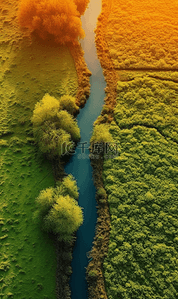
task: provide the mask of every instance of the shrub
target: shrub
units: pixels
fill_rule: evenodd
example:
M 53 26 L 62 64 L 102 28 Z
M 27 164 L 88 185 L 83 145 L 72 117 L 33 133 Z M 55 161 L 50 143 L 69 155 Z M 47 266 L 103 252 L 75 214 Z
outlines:
M 46 190 L 42 190 L 36 200 L 37 205 L 37 209 L 34 214 L 34 218 L 41 222 L 42 228 L 48 232 L 52 232 L 59 235 L 59 240 L 63 240 L 68 241 L 71 239 L 71 234 L 78 229 L 83 222 L 83 215 L 82 210 L 79 206 L 76 200 L 78 197 L 78 190 L 76 182 L 71 174 L 62 180 L 64 181 L 58 183 L 56 188 L 47 188 Z
M 37 209 L 34 214 L 34 220 L 38 222 L 40 222 L 42 221 L 44 216 L 48 213 L 51 208 L 51 206 L 55 203 L 54 196 L 54 188 L 51 187 L 41 191 L 39 195 L 36 200 L 37 208 Z
M 37 103 L 36 103 L 31 120 L 34 126 L 40 126 L 44 121 L 51 120 L 56 116 L 60 106 L 59 101 L 55 98 L 46 93 L 42 99 L 42 100 Z
M 78 189 L 75 179 L 74 181 L 74 177 L 70 174 L 68 176 L 64 178 L 62 182 L 58 182 L 57 185 L 57 190 L 58 190 L 57 192 L 64 196 L 68 194 L 71 197 L 75 199 L 78 199 L 79 195 Z
M 98 124 L 100 125 L 96 125 L 94 128 L 92 136 L 90 140 L 91 143 L 107 143 L 112 142 L 114 141 L 112 137 L 112 136 L 109 131 L 109 125 L 107 124 Z
M 61 110 L 67 110 L 70 114 L 74 115 L 79 109 L 79 108 L 76 104 L 75 102 L 75 98 L 69 95 L 65 95 L 63 96 L 59 99 L 60 107 Z
M 78 205 L 77 201 L 69 196 L 70 195 L 62 196 L 60 195 L 56 200 L 55 204 L 53 206 L 50 210 L 48 214 L 44 217 L 44 226 L 46 230 L 50 232 L 50 231 L 56 233 L 54 234 L 59 234 L 59 239 L 69 241 L 71 238 L 71 234 L 79 228 L 79 227 L 83 222 L 83 217 L 81 208 Z
M 40 150 L 51 158 L 58 155 L 59 156 L 63 155 L 70 151 L 75 146 L 73 141 L 77 142 L 80 138 L 80 130 L 78 126 L 76 121 L 71 114 L 64 110 L 60 111 L 60 104 L 58 100 L 46 93 L 40 102 L 36 104 L 34 109 L 32 118 L 31 118 L 33 125 L 33 131 L 34 137 L 39 146 Z
M 38 210 L 38 215 L 40 218 L 47 214 L 49 211 L 51 207 L 55 202 L 54 197 L 54 188 L 51 187 L 41 191 L 39 196 L 38 197 L 36 201 L 39 209 Z
M 102 187 L 101 187 L 97 189 L 97 195 L 102 198 L 106 198 L 107 196 L 105 189 Z
M 63 110 L 57 113 L 58 120 L 57 121 L 60 127 L 69 133 L 70 133 L 72 140 L 77 141 L 80 139 L 80 130 L 75 119 L 67 112 L 67 111 Z
M 90 270 L 88 273 L 88 277 L 91 279 L 97 279 L 95 278 L 99 275 L 98 274 L 97 270 L 93 269 L 94 270 Z
M 76 0 L 75 3 L 71 0 L 64 0 L 66 1 L 58 0 L 21 0 L 19 7 L 18 14 L 18 18 L 20 26 L 29 28 L 32 31 L 36 30 L 41 38 L 46 39 L 49 35 L 53 35 L 57 43 L 66 44 L 68 41 L 74 44 L 78 44 L 78 39 L 84 38 L 85 34 L 81 22 L 80 15 L 84 13 L 88 0 Z
M 47 122 L 46 122 L 41 126 L 33 129 L 35 139 L 38 143 L 39 148 L 41 152 L 47 154 L 49 158 L 52 158 L 56 156 L 60 156 L 65 154 L 70 147 L 71 150 L 74 146 L 74 144 L 71 140 L 71 135 L 61 128 L 57 129 L 55 123 Z
M 77 10 L 79 11 L 80 15 L 83 15 L 87 7 L 89 2 L 91 1 L 89 0 L 74 0 L 74 2 L 77 6 Z

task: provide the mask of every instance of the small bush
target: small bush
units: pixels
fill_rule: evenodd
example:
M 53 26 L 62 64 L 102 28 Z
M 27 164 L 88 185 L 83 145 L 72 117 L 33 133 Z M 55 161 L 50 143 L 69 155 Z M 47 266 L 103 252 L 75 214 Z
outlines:
M 67 110 L 70 114 L 74 115 L 77 111 L 78 113 L 79 108 L 75 102 L 75 98 L 69 95 L 65 95 L 63 96 L 59 99 L 60 107 L 61 110 Z
M 73 198 L 76 199 L 78 199 L 79 195 L 78 189 L 75 179 L 74 181 L 74 177 L 70 174 L 68 176 L 64 178 L 62 182 L 57 182 L 57 190 L 58 190 L 57 192 L 64 196 L 67 195 L 68 195 Z
M 63 111 L 58 112 L 57 116 L 58 118 L 58 123 L 60 127 L 69 133 L 70 133 L 72 140 L 77 141 L 80 139 L 80 130 L 75 119 L 66 111 L 61 110 Z
M 3 147 L 7 147 L 8 145 L 8 141 L 3 139 L 1 139 L 0 142 L 0 146 Z
M 108 105 L 104 104 L 106 105 L 103 105 L 102 110 L 102 115 L 104 115 L 104 114 L 109 112 L 109 108 Z
M 98 187 L 97 194 L 98 196 L 102 198 L 106 198 L 107 196 L 106 192 L 104 188 L 100 187 L 99 189 Z
M 59 196 L 56 200 L 55 204 L 52 207 L 49 212 L 44 218 L 44 226 L 46 231 L 53 232 L 56 234 L 59 234 L 59 239 L 67 241 L 71 239 L 71 234 L 79 228 L 79 227 L 83 222 L 83 217 L 81 208 L 78 205 L 77 201 L 68 195 L 65 196 Z
M 44 121 L 51 120 L 56 116 L 60 106 L 59 101 L 55 98 L 51 96 L 47 93 L 48 94 L 45 94 L 41 101 L 37 102 L 34 109 L 32 118 L 31 120 L 34 126 L 36 127 L 41 125 Z
M 40 220 L 48 213 L 51 207 L 55 202 L 54 195 L 54 188 L 51 187 L 41 191 L 39 196 L 38 197 L 36 201 L 37 203 L 37 207 L 38 207 L 36 212 L 35 213 L 35 218 L 38 218 Z
M 92 136 L 90 140 L 91 143 L 107 143 L 112 142 L 114 141 L 112 137 L 112 136 L 109 131 L 109 125 L 107 124 L 98 124 L 100 125 L 96 125 L 94 128 Z
M 80 138 L 80 130 L 78 126 L 76 121 L 71 114 L 64 110 L 59 111 L 61 110 L 60 102 L 56 99 L 48 94 L 45 94 L 41 101 L 35 105 L 35 109 L 34 109 L 32 118 L 31 118 L 33 125 L 33 131 L 34 137 L 39 146 L 40 150 L 44 153 L 48 155 L 49 158 L 53 158 L 55 156 L 59 156 L 63 155 L 69 151 L 69 149 L 73 149 L 75 141 L 76 143 Z
M 58 235 L 60 240 L 70 241 L 72 233 L 78 229 L 83 222 L 83 215 L 82 210 L 79 206 L 76 200 L 78 197 L 78 190 L 76 182 L 71 174 L 68 177 L 64 178 L 62 182 L 58 182 L 57 187 L 55 188 L 47 188 L 46 190 L 42 190 L 36 200 L 37 204 L 37 210 L 34 214 L 34 218 L 40 221 L 43 229 L 48 232 L 52 232 Z
M 88 273 L 88 277 L 92 279 L 95 279 L 98 275 L 98 274 L 97 270 L 93 269 L 94 270 L 90 270 Z

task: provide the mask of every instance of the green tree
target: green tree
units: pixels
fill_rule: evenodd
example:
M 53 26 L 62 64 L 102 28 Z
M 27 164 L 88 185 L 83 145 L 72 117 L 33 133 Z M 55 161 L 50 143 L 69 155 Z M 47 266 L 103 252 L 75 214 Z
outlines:
M 73 141 L 78 141 L 80 138 L 80 130 L 75 119 L 66 111 L 64 110 L 62 110 L 57 113 L 57 115 L 56 126 L 60 126 L 63 129 L 70 134 Z
M 107 143 L 112 142 L 114 141 L 112 136 L 109 131 L 109 124 L 101 124 L 94 126 L 94 127 L 92 136 L 90 140 L 91 143 L 105 143 L 103 142 Z
M 60 194 L 64 196 L 68 195 L 73 198 L 77 200 L 79 196 L 78 188 L 76 182 L 74 178 L 70 173 L 69 175 L 64 178 L 62 182 L 57 182 L 57 188 L 56 186 L 57 190 L 56 188 L 58 194 Z
M 69 95 L 65 95 L 63 96 L 59 99 L 60 109 L 63 110 L 67 110 L 70 114 L 74 115 L 75 113 L 79 111 L 79 108 L 75 102 L 75 98 Z
M 52 207 L 49 212 L 44 218 L 44 226 L 46 230 L 46 231 L 53 232 L 56 234 L 59 234 L 59 239 L 62 240 L 69 241 L 71 238 L 71 234 L 79 228 L 79 227 L 83 222 L 83 216 L 81 208 L 78 205 L 77 201 L 69 196 L 69 195 L 64 196 L 60 196 L 56 198 L 55 204 Z
M 60 107 L 59 99 L 58 101 L 55 97 L 51 96 L 47 93 L 46 93 L 40 101 L 36 103 L 31 120 L 35 128 L 43 124 L 45 121 L 54 119 L 59 111 Z
M 44 216 L 48 213 L 52 206 L 55 202 L 54 193 L 55 195 L 55 189 L 52 187 L 46 189 L 41 191 L 37 199 L 36 200 L 37 206 L 37 210 L 35 211 L 34 218 L 38 219 L 40 221 L 42 220 Z
M 61 240 L 70 241 L 72 233 L 76 231 L 83 222 L 83 215 L 81 207 L 79 207 L 77 200 L 79 195 L 78 190 L 77 184 L 72 175 L 69 175 L 63 179 L 62 182 L 57 182 L 56 188 L 51 187 L 41 191 L 36 201 L 37 205 L 37 209 L 34 215 L 35 219 L 40 222 L 43 229 L 48 232 L 52 232 L 58 235 L 60 241 Z
M 77 142 L 80 138 L 80 130 L 74 117 L 65 110 L 59 110 L 64 106 L 64 98 L 62 102 L 63 106 L 61 106 L 60 102 L 56 99 L 48 94 L 45 94 L 41 101 L 36 104 L 34 109 L 32 118 L 34 138 L 38 144 L 40 149 L 43 153 L 47 154 L 49 158 L 53 158 L 55 156 L 61 156 L 74 147 L 74 142 Z
M 71 140 L 71 135 L 66 132 L 66 131 L 60 128 L 56 128 L 56 124 L 48 121 L 41 126 L 39 127 L 34 127 L 33 131 L 34 135 L 35 138 L 38 144 L 40 151 L 48 155 L 49 158 L 52 158 L 56 156 L 60 156 L 66 153 L 66 149 L 73 148 L 74 144 Z

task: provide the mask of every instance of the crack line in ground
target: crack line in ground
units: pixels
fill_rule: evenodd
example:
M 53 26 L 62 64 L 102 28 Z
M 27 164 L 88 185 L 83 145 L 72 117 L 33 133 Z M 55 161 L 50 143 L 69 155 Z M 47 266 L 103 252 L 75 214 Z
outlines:
M 175 143 L 178 144 L 178 141 L 175 139 L 166 135 L 158 128 L 148 124 L 142 124 L 144 123 L 140 124 L 139 123 L 129 124 L 130 125 L 120 127 L 114 115 L 114 119 L 118 127 L 122 130 L 127 129 L 131 129 L 135 127 L 136 126 L 140 126 L 148 128 L 154 129 L 163 137 L 167 140 L 170 140 Z
M 178 79 L 176 80 L 177 79 L 166 78 L 162 78 L 156 75 L 155 76 L 153 75 L 148 74 L 148 78 L 149 77 L 160 80 L 165 81 L 172 81 L 170 82 L 178 83 Z
M 147 72 L 144 74 L 144 73 L 141 75 L 146 75 L 145 76 L 160 80 L 164 81 L 168 81 L 176 83 L 178 83 L 178 79 L 168 78 L 160 77 L 156 75 L 147 73 L 148 72 L 150 71 L 151 72 L 163 73 L 166 72 L 178 72 L 178 69 L 172 69 L 174 70 L 168 69 L 162 69 L 164 70 L 156 69 L 148 69 L 150 68 L 146 69 L 147 68 L 140 69 L 142 68 L 138 69 L 138 68 L 136 69 L 123 68 L 125 69 L 116 68 L 112 67 L 113 68 L 106 68 L 105 66 L 105 69 L 109 70 L 113 70 L 113 69 L 117 71 L 132 71 L 130 72 L 136 71 L 134 72 L 140 71 Z M 135 80 L 138 77 L 133 77 L 135 78 L 130 78 L 123 80 L 122 79 L 119 81 L 126 82 L 127 82 Z
M 152 68 L 148 67 L 142 68 L 124 68 L 114 67 L 115 70 L 122 71 L 151 71 L 156 72 L 154 71 L 159 72 L 178 72 L 178 68 L 173 69 L 169 68 L 162 68 L 164 69 L 156 68 Z

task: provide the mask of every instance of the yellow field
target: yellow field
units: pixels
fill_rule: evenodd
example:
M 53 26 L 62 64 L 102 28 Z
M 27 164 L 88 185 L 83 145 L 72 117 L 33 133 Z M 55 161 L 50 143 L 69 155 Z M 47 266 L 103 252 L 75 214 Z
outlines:
M 112 0 L 111 3 L 110 14 L 108 14 L 107 27 L 105 34 L 110 53 L 115 67 L 121 69 L 139 68 L 172 69 L 178 69 L 178 53 L 176 49 L 178 40 L 178 2 L 175 0 L 170 1 L 168 0 L 134 0 L 130 1 L 120 0 Z

